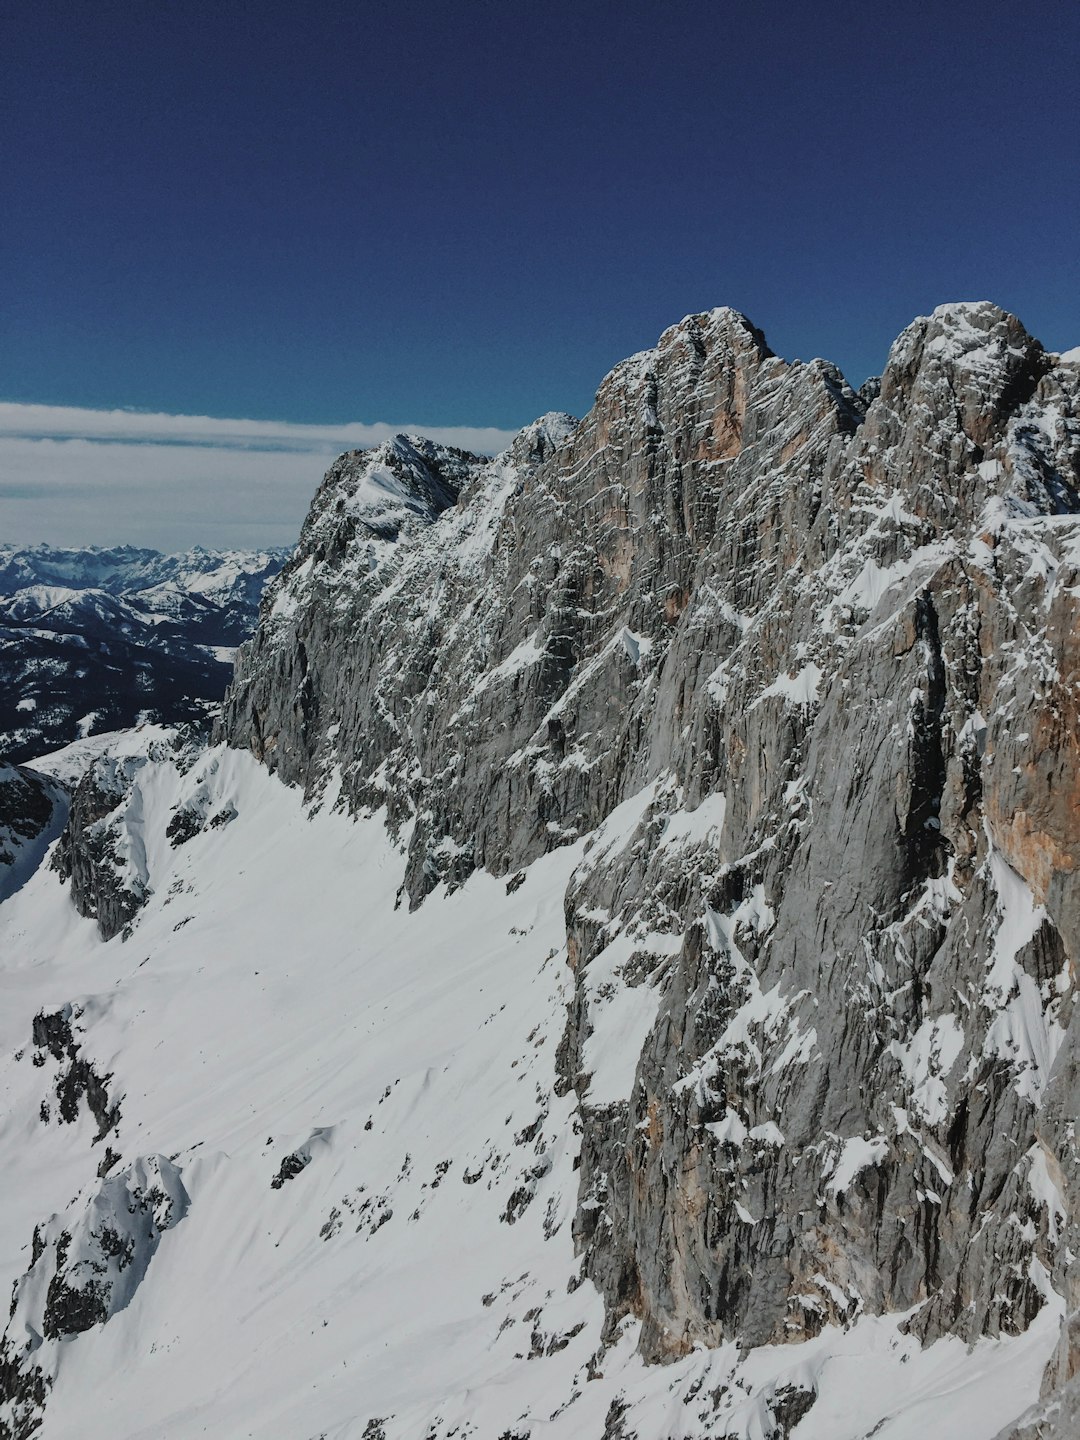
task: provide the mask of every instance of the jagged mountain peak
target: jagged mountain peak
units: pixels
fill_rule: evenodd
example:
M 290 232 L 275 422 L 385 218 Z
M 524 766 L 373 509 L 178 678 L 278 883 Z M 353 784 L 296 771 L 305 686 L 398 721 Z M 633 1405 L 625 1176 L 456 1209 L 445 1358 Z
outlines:
M 902 363 L 913 348 L 925 362 L 953 366 L 960 372 L 970 372 L 990 376 L 998 368 L 1013 369 L 1018 362 L 1030 364 L 1046 354 L 1040 342 L 1031 336 L 1017 316 L 988 301 L 946 303 L 936 307 L 929 316 L 917 317 L 901 334 L 891 348 L 887 369 Z
M 964 329 L 987 332 L 1002 324 L 1023 329 L 1022 323 L 1015 315 L 990 300 L 946 301 L 934 307 L 930 317 L 918 317 L 914 324 L 925 318 L 938 323 L 945 329 Z
M 330 468 L 320 486 L 301 532 L 299 549 L 287 571 L 293 571 L 308 553 L 345 555 L 358 532 L 369 542 L 369 560 L 374 563 L 384 543 L 392 543 L 405 525 L 429 522 L 454 504 L 476 469 L 488 462 L 479 457 L 417 435 L 399 434 L 372 448 L 345 452 Z
M 547 800 L 534 815 L 511 800 L 506 820 L 477 816 L 451 794 L 427 808 L 413 833 L 415 895 L 445 870 L 432 853 L 452 855 L 456 875 L 476 863 L 503 869 L 546 837 L 579 833 L 574 811 L 597 746 L 630 698 L 624 689 L 634 670 L 691 664 L 684 616 L 700 615 L 707 593 L 747 622 L 828 561 L 843 575 L 839 551 L 884 569 L 917 538 L 870 523 L 880 505 L 904 496 L 902 513 L 918 518 L 925 544 L 960 525 L 977 525 L 988 497 L 1007 488 L 1006 449 L 996 470 L 965 430 L 934 339 L 947 332 L 966 335 L 968 307 L 952 307 L 947 317 L 915 322 L 897 343 L 879 395 L 869 409 L 827 361 L 793 364 L 777 360 L 745 317 L 724 307 L 670 327 L 654 350 L 614 368 L 582 423 L 558 420 L 556 449 L 535 446 L 529 429 L 494 466 L 459 456 L 471 479 L 456 507 L 423 506 L 412 497 L 385 525 L 383 493 L 366 509 L 351 499 L 384 452 L 345 456 L 332 468 L 312 510 L 297 557 L 275 590 L 274 613 L 306 630 L 301 711 L 283 715 L 258 676 L 258 658 L 244 655 L 227 709 L 226 730 L 250 707 L 260 752 L 274 734 L 273 761 L 285 777 L 313 784 L 334 755 L 345 754 L 351 776 L 376 770 L 385 743 L 412 788 L 445 743 L 444 714 L 479 746 L 505 686 L 526 692 L 510 727 L 526 776 L 543 769 Z M 393 627 L 433 718 L 424 736 L 412 729 L 407 706 L 391 723 L 395 739 L 376 739 L 363 717 L 376 702 L 347 696 L 348 686 L 396 691 L 396 676 L 373 676 L 369 654 L 358 671 L 337 671 L 329 694 L 307 668 L 312 637 L 327 645 L 312 588 L 315 578 L 354 635 L 367 634 L 368 618 Z M 487 614 L 479 628 L 412 622 L 407 607 L 424 592 L 459 596 Z M 972 425 L 1007 432 L 1023 405 L 1007 385 L 972 385 L 968 398 Z M 608 805 L 684 747 L 668 732 L 605 788 Z M 784 645 L 773 645 L 762 685 L 819 645 L 789 624 Z M 572 742 L 568 719 L 580 708 L 578 675 L 591 664 L 592 737 Z M 1054 482 L 1067 494 L 1063 452 L 1039 453 L 1044 494 Z M 991 306 L 969 311 L 995 335 L 1018 324 Z M 360 573 L 389 564 L 386 599 L 362 587 Z M 636 637 L 628 649 L 639 661 L 625 674 L 620 626 Z M 402 513 L 414 538 L 398 547 Z M 437 536 L 426 531 L 437 514 L 445 516 Z M 444 452 L 432 448 L 420 474 Z M 324 754 L 320 736 L 335 734 Z
M 579 423 L 576 418 L 564 412 L 553 411 L 546 413 L 522 428 L 514 438 L 507 452 L 510 462 L 528 467 L 548 458 L 574 431 Z
M 471 453 L 433 440 L 419 433 L 400 432 L 367 451 L 355 452 L 370 454 L 390 463 L 400 464 L 405 470 L 420 471 L 425 465 L 445 463 L 447 456 L 459 456 L 469 460 L 475 460 L 479 458 Z
M 952 303 L 937 307 L 930 316 L 917 318 L 892 345 L 881 382 L 882 402 L 906 408 L 925 406 L 944 421 L 947 391 L 954 391 L 964 432 L 978 445 L 990 439 L 997 424 L 1030 397 L 1051 362 L 1041 344 L 1031 336 L 1016 317 L 988 302 Z
M 690 383 L 706 365 L 715 368 L 742 360 L 744 364 L 754 365 L 774 358 L 763 334 L 740 312 L 730 307 L 722 306 L 696 314 L 691 314 L 664 330 L 655 346 L 628 357 L 617 364 L 602 381 L 597 393 L 597 404 L 601 403 L 605 394 L 615 390 L 637 392 L 652 387 L 658 367 L 672 374 L 682 373 Z
M 716 344 L 725 344 L 734 349 L 740 349 L 748 346 L 756 349 L 763 360 L 773 356 L 762 331 L 743 313 L 731 306 L 718 306 L 702 312 L 690 313 L 663 331 L 656 348 L 663 349 L 686 342 L 710 347 Z
M 894 342 L 877 393 L 869 405 L 858 447 L 862 477 L 876 487 L 903 490 L 912 509 L 946 531 L 961 523 L 978 523 L 989 505 L 996 512 L 1002 505 L 1030 513 L 1065 513 L 1074 509 L 1080 477 L 1080 440 L 1076 416 L 1078 387 L 1072 370 L 1046 351 L 1016 317 L 987 301 L 942 306 L 908 326 Z

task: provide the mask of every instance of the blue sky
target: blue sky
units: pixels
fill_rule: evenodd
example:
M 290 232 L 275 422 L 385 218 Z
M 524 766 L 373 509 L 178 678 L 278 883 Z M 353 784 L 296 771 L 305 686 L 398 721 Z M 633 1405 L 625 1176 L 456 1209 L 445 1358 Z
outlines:
M 0 56 L 0 401 L 341 426 L 351 422 L 514 428 L 551 407 L 583 413 L 606 369 L 688 312 L 727 302 L 747 312 L 782 355 L 834 358 L 855 383 L 881 368 L 889 342 L 912 317 L 947 299 L 990 298 L 1014 310 L 1051 349 L 1080 344 L 1080 8 L 1071 3 L 783 4 L 677 3 L 317 3 L 13 2 L 4 8 Z

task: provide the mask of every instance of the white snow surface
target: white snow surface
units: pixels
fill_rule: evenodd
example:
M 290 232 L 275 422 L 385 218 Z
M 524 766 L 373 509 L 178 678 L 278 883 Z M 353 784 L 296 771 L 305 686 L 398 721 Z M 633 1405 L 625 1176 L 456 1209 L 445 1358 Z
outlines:
M 992 841 L 987 863 L 997 896 L 998 923 L 990 963 L 984 982 L 982 998 L 995 1015 L 986 1036 L 986 1052 L 1008 1060 L 1016 1069 L 1015 1089 L 1037 1106 L 1041 1102 L 1052 1066 L 1065 1035 L 1052 999 L 1049 1008 L 1034 978 L 1027 973 L 1016 957 L 1035 937 L 1046 918 L 1046 910 L 1036 903 L 1026 883 L 1007 863 Z
M 10 1288 L 28 1271 L 33 1227 L 68 1228 L 80 1255 L 94 1256 L 96 1215 L 121 1213 L 129 1187 L 156 1174 L 182 1203 L 145 1240 L 106 1321 L 71 1339 L 38 1343 L 44 1284 L 37 1266 L 20 1288 L 13 1331 L 54 1379 L 40 1440 L 190 1440 L 207 1435 L 282 1440 L 521 1436 L 600 1440 L 613 1402 L 626 1406 L 625 1430 L 645 1440 L 716 1436 L 760 1440 L 771 1433 L 770 1395 L 785 1384 L 817 1388 L 818 1400 L 793 1433 L 796 1440 L 919 1440 L 931 1434 L 987 1440 L 1037 1397 L 1042 1367 L 1056 1340 L 1061 1307 L 1053 1296 L 1024 1336 L 967 1346 L 948 1338 L 924 1350 L 900 1329 L 904 1316 L 866 1317 L 800 1345 L 699 1350 L 668 1366 L 646 1367 L 636 1354 L 637 1322 L 625 1321 L 612 1348 L 600 1352 L 601 1302 L 590 1282 L 578 1283 L 571 1229 L 577 1198 L 575 1097 L 554 1095 L 554 1059 L 570 991 L 562 902 L 574 866 L 588 862 L 583 841 L 536 860 L 512 895 L 503 881 L 478 872 L 456 893 L 435 892 L 415 913 L 394 906 L 404 864 L 379 815 L 353 821 L 325 802 L 316 814 L 245 754 L 216 748 L 183 775 L 169 759 L 148 760 L 139 771 L 138 833 L 153 891 L 128 940 L 101 941 L 46 864 L 0 910 L 0 1174 L 0 1285 Z M 85 1110 L 73 1127 L 37 1119 L 58 1066 L 31 1064 L 31 1018 L 68 1005 L 80 1044 L 120 1104 L 119 1161 L 104 1181 L 95 1175 L 104 1146 Z M 164 832 L 175 807 L 196 796 L 237 816 L 173 849 Z M 636 1056 L 646 1015 L 615 1012 L 602 1050 Z M 594 849 L 626 843 L 648 799 L 646 792 L 610 818 Z M 880 1141 L 846 1143 L 833 1181 L 876 1159 Z M 782 1023 L 779 996 L 750 998 L 760 1024 Z M 145 748 L 145 735 L 113 740 L 118 766 Z M 602 1083 L 614 1099 L 633 1068 L 615 1064 Z M 270 1187 L 289 1154 L 307 1162 L 292 1180 Z M 64 752 L 41 765 L 65 776 L 75 757 Z M 647 936 L 634 947 L 668 950 L 674 938 Z M 1032 1184 L 1053 1204 L 1047 1176 L 1033 1167 Z
M 116 758 L 142 758 L 155 744 L 168 745 L 175 733 L 170 727 L 148 723 L 131 730 L 105 732 L 81 738 L 54 751 L 33 759 L 29 767 L 41 774 L 54 778 L 64 785 L 73 788 L 92 762 L 99 757 L 108 756 Z
M 850 1137 L 842 1141 L 825 1188 L 834 1194 L 840 1194 L 847 1190 L 861 1171 L 880 1162 L 888 1154 L 889 1142 L 883 1135 L 869 1139 L 858 1137 Z

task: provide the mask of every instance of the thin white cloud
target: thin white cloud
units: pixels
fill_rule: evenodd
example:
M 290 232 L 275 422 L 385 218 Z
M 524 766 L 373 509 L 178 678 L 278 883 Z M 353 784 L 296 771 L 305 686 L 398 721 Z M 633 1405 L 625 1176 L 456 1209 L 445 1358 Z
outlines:
M 515 433 L 492 428 L 353 423 L 336 427 L 190 416 L 0 403 L 0 543 L 73 545 L 133 543 L 173 552 L 198 543 L 213 548 L 289 545 L 295 541 L 310 499 L 331 458 L 346 449 L 370 447 L 404 430 L 479 453 L 495 453 L 507 446 Z
M 421 434 L 439 442 L 484 454 L 495 454 L 508 446 L 515 432 L 491 427 L 434 427 L 425 425 L 351 422 L 336 426 L 320 426 L 287 422 L 220 418 L 120 410 L 102 411 L 72 407 L 0 402 L 0 436 L 24 438 L 82 439 L 133 443 L 178 444 L 261 450 L 287 450 L 327 454 L 374 446 L 401 432 Z

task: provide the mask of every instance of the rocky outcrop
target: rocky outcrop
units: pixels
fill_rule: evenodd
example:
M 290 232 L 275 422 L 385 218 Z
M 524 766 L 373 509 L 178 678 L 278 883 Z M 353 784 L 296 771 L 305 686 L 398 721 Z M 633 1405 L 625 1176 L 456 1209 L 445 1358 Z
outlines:
M 179 1170 L 163 1156 L 152 1155 L 101 1181 L 88 1204 L 52 1218 L 34 1231 L 30 1269 L 16 1284 L 7 1331 L 0 1345 L 0 1435 L 6 1440 L 23 1440 L 38 1428 L 55 1367 L 58 1342 L 102 1324 L 128 1304 L 145 1275 L 163 1233 L 184 1219 L 189 1201 Z
M 997 1440 L 1069 1440 L 1080 1432 L 1080 1311 L 1075 1311 L 1063 1321 L 1059 1348 L 1047 1368 L 1042 1395 L 1038 1403 L 1003 1430 Z
M 219 732 L 317 799 L 329 787 L 350 808 L 378 808 L 409 841 L 405 889 L 411 903 L 481 867 L 508 875 L 554 846 L 591 836 L 566 898 L 568 957 L 576 982 L 561 1054 L 563 1084 L 579 1093 L 583 1131 L 577 1236 L 585 1270 L 605 1294 L 611 1334 L 625 1314 L 641 1317 L 643 1353 L 664 1360 L 704 1343 L 798 1340 L 867 1311 L 909 1311 L 918 1336 L 1017 1333 L 1047 1304 L 1080 1304 L 1066 1259 L 1079 1245 L 1074 984 L 1080 937 L 1076 598 L 1080 572 L 1080 368 L 1046 353 L 1012 315 L 980 303 L 943 307 L 899 336 L 879 382 L 855 393 L 830 364 L 780 361 L 745 318 L 727 309 L 688 318 L 606 377 L 585 420 L 546 417 L 491 463 L 409 438 L 340 459 L 320 489 L 293 559 L 267 593 L 257 636 L 242 650 Z
M 152 890 L 143 823 L 143 798 L 139 774 L 150 761 L 168 759 L 182 770 L 188 767 L 199 749 L 192 731 L 182 727 L 150 742 L 141 753 L 104 753 L 92 760 L 73 792 L 67 822 L 52 858 L 52 867 L 70 886 L 72 901 L 80 914 L 95 919 L 104 940 L 127 931 Z M 173 819 L 170 839 L 177 844 L 189 831 L 191 815 Z M 192 834 L 197 832 L 205 818 L 200 814 Z
M 118 1125 L 120 1117 L 119 1103 L 111 1098 L 109 1087 L 112 1075 L 99 1075 L 95 1066 L 83 1053 L 79 1042 L 81 1013 L 78 1008 L 69 1004 L 52 1013 L 40 1012 L 34 1017 L 32 1031 L 33 1049 L 31 1053 L 32 1063 L 39 1068 L 45 1067 L 49 1056 L 57 1064 L 53 1087 L 54 1101 L 43 1100 L 39 1114 L 44 1124 L 54 1120 L 68 1124 L 76 1121 L 83 1101 L 97 1125 L 96 1144 Z

